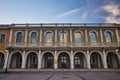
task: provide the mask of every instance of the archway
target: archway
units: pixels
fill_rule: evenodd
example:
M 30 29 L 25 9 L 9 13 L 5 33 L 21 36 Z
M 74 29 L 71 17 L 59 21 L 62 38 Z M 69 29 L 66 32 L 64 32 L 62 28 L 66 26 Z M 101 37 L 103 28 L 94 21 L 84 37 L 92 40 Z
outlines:
M 0 53 L 0 69 L 3 68 L 4 64 L 4 55 L 1 51 Z
M 12 54 L 10 65 L 10 68 L 21 68 L 22 61 L 22 57 L 20 53 L 18 52 L 16 52 Z
M 96 52 L 93 52 L 90 57 L 90 62 L 91 68 L 102 68 L 103 67 L 102 64 L 102 59 L 100 54 Z
M 65 52 L 63 52 L 59 54 L 58 59 L 58 68 L 65 69 L 69 69 L 70 67 L 70 59 L 69 55 Z
M 77 52 L 74 57 L 74 68 L 76 69 L 85 68 L 86 66 L 86 62 L 87 64 L 85 56 L 83 53 L 80 52 Z
M 119 68 L 119 61 L 118 63 L 119 60 L 116 54 L 112 52 L 109 52 L 107 55 L 107 65 L 109 69 L 115 68 Z
M 37 68 L 38 66 L 38 57 L 36 53 L 34 52 L 30 52 L 32 53 L 29 53 L 27 57 L 26 68 Z
M 43 68 L 54 68 L 54 57 L 52 53 L 48 52 L 46 52 L 43 56 L 42 60 L 43 64 L 42 62 Z

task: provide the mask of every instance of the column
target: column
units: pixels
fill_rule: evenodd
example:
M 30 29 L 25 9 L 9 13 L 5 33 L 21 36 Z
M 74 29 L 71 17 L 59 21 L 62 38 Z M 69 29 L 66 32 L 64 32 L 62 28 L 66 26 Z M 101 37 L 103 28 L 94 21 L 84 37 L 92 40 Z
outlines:
M 40 31 L 40 44 L 42 41 L 42 28 Z
M 71 69 L 74 69 L 74 62 L 73 58 L 74 60 L 73 50 L 71 50 L 71 54 L 70 57 L 71 57 L 70 61 L 71 65 L 70 63 L 71 66 Z
M 9 53 L 7 49 L 6 51 L 5 60 L 4 65 L 4 69 L 7 68 L 8 68 L 8 64 L 9 58 Z
M 115 29 L 117 40 L 118 43 L 119 41 L 120 37 L 119 39 L 118 29 L 117 28 Z
M 87 35 L 87 29 L 85 29 L 85 34 L 86 44 L 88 44 L 88 35 L 87 37 L 88 33 Z
M 41 50 L 39 50 L 38 57 L 38 69 L 41 69 Z
M 9 41 L 10 44 L 12 40 L 12 35 L 13 31 L 11 28 L 10 32 Z
M 57 69 L 58 68 L 57 64 L 58 66 L 58 61 L 57 54 L 57 50 L 55 50 L 54 61 L 54 68 Z
M 22 56 L 22 68 L 24 69 L 26 65 L 26 58 L 25 51 L 24 49 Z
M 100 33 L 101 39 L 102 45 L 103 43 L 103 36 L 102 29 L 100 29 Z
M 70 28 L 70 41 L 72 44 L 72 30 Z
M 105 51 L 103 48 L 103 68 L 107 69 L 107 63 Z
M 27 34 L 28 32 L 26 28 L 25 37 L 25 42 L 24 40 L 25 44 L 27 44 Z
M 90 69 L 91 68 L 90 63 L 90 57 L 89 50 L 87 50 L 87 68 Z
M 57 29 L 55 29 L 55 43 L 57 43 Z

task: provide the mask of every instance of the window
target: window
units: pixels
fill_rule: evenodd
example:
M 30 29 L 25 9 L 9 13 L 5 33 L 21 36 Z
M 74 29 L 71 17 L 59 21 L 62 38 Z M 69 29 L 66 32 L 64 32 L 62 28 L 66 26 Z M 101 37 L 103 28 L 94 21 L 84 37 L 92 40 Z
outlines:
M 5 42 L 5 34 L 1 34 L 0 38 L 0 42 Z
M 52 42 L 52 33 L 51 32 L 47 32 L 46 35 L 46 42 Z
M 110 32 L 108 30 L 105 34 L 106 40 L 106 42 L 112 42 L 112 36 Z
M 22 41 L 22 32 L 18 32 L 17 35 L 16 39 L 16 43 L 21 43 Z
M 81 43 L 82 41 L 82 36 L 80 32 L 76 32 L 75 35 L 75 42 L 77 43 Z
M 62 31 L 60 34 L 60 42 L 67 42 L 67 35 L 65 31 Z
M 37 42 L 37 36 L 36 32 L 32 32 L 31 36 L 31 40 L 32 44 L 33 42 Z
M 97 37 L 95 32 L 91 32 L 90 35 L 90 42 L 97 42 Z

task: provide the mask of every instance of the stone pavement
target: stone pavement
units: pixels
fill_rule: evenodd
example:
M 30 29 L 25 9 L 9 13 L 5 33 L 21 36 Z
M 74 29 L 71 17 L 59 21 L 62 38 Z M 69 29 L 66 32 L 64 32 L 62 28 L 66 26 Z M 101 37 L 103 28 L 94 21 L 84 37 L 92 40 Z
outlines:
M 67 72 L 68 71 L 58 72 L 60 71 L 54 72 L 49 72 L 51 71 L 46 72 L 40 71 L 42 72 L 14 72 L 4 73 L 0 73 L 0 80 L 120 80 L 120 72 L 89 72 L 83 71 L 79 72 L 75 71 Z

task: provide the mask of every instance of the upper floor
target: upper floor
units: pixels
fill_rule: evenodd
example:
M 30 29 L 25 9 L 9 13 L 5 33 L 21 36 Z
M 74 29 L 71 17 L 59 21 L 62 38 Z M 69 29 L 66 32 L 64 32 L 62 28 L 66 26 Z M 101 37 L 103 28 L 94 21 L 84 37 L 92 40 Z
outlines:
M 8 29 L 4 29 L 0 28 L 0 51 L 6 52 L 5 51 L 6 47 L 5 47 L 9 40 L 9 36 L 10 30 Z
M 76 24 L 61 23 L 57 24 L 14 24 L 7 26 L 7 28 L 3 27 L 8 30 L 9 28 L 9 42 L 7 43 L 9 46 L 16 47 L 97 47 L 112 46 L 114 47 L 119 46 L 120 34 L 120 25 L 118 24 L 78 24 L 80 23 Z

